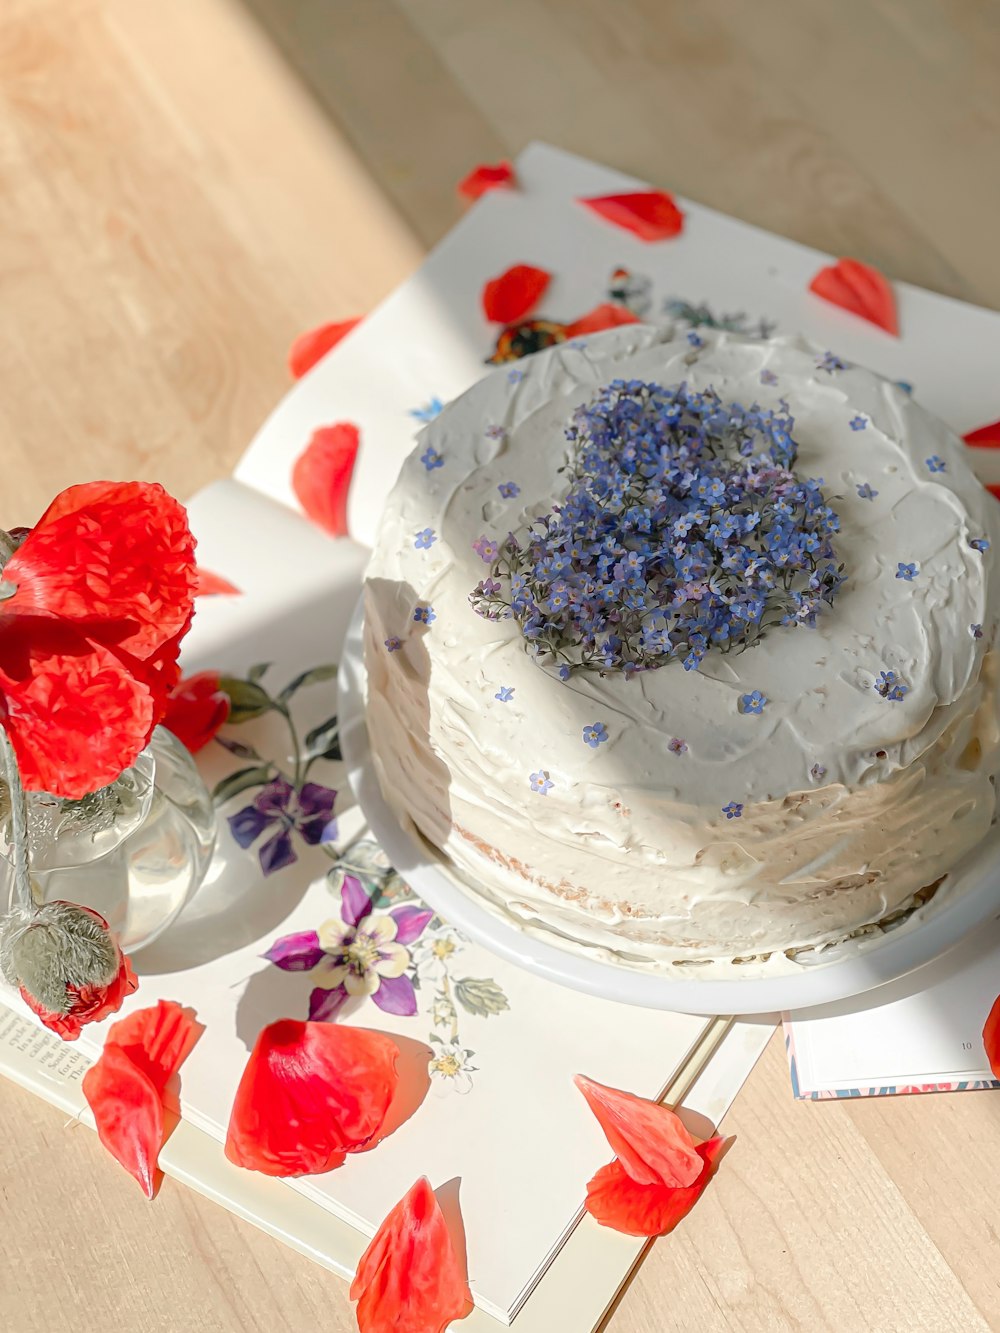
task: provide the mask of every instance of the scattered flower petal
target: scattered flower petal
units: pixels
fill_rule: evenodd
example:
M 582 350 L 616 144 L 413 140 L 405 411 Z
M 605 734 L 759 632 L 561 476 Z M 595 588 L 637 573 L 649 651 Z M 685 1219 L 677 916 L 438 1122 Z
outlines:
M 426 1178 L 421 1177 L 386 1217 L 360 1260 L 350 1290 L 350 1299 L 358 1301 L 357 1318 L 360 1333 L 439 1333 L 468 1312 L 472 1296 L 439 1203 Z
M 486 283 L 482 295 L 483 310 L 487 320 L 507 325 L 515 323 L 525 317 L 540 301 L 549 284 L 551 275 L 542 269 L 527 264 L 519 264 L 511 267 L 502 274 Z
M 984 448 L 1000 448 L 1000 419 L 968 433 L 962 437 L 965 444 L 971 447 Z
M 154 1007 L 138 1010 L 111 1027 L 102 1055 L 84 1076 L 81 1087 L 94 1115 L 101 1143 L 139 1183 L 148 1198 L 154 1197 L 158 1156 L 164 1142 L 164 1089 L 200 1035 L 201 1027 L 176 1003 L 161 1000 Z
M 497 189 L 511 189 L 516 187 L 517 179 L 513 166 L 509 161 L 503 160 L 495 164 L 480 164 L 475 167 L 458 183 L 457 190 L 460 196 L 470 202 L 474 202 L 490 191 Z
M 241 595 L 241 589 L 225 578 L 201 566 L 197 566 L 195 571 L 197 580 L 195 595 L 200 596 L 225 595 Z
M 631 232 L 644 241 L 658 241 L 677 236 L 683 229 L 684 216 L 669 193 L 658 190 L 651 190 L 579 199 L 580 203 L 606 220 Z
M 248 1061 L 236 1093 L 225 1146 L 226 1157 L 236 1165 L 274 1176 L 295 1176 L 322 1173 L 342 1164 L 346 1154 L 366 1146 L 380 1132 L 397 1086 L 397 1045 L 385 1034 L 323 1022 L 306 1022 L 284 1019 L 263 1028 Z
M 332 536 L 344 536 L 348 533 L 347 510 L 348 494 L 358 452 L 360 439 L 358 428 L 350 423 L 339 423 L 315 430 L 309 443 L 296 460 L 292 473 L 292 488 L 306 516 Z
M 685 1187 L 670 1187 L 658 1182 L 643 1185 L 632 1178 L 617 1159 L 599 1170 L 587 1186 L 586 1208 L 599 1224 L 628 1235 L 641 1236 L 663 1235 L 673 1230 L 690 1211 L 715 1173 L 728 1141 L 718 1136 L 695 1148 L 702 1168 L 692 1183 Z
M 809 289 L 824 300 L 841 307 L 875 324 L 894 336 L 899 337 L 895 298 L 891 284 L 878 270 L 853 259 L 844 258 L 820 270 L 809 284 Z
M 1000 996 L 994 1003 L 988 1016 L 983 1031 L 983 1042 L 990 1068 L 995 1078 L 1000 1079 Z
M 348 334 L 361 323 L 361 316 L 343 321 L 323 324 L 298 336 L 292 344 L 288 354 L 288 366 L 293 377 L 297 380 L 301 378 Z
M 281 937 L 262 955 L 266 960 L 283 970 L 295 972 L 313 970 L 325 956 L 325 951 L 320 947 L 317 931 L 303 931 Z
M 703 1164 L 699 1158 L 694 1142 L 678 1116 L 670 1108 L 626 1092 L 605 1086 L 578 1074 L 573 1080 L 585 1098 L 622 1166 L 631 1178 L 639 1184 L 656 1184 L 674 1187 L 691 1185 L 701 1172 Z
M 607 302 L 598 305 L 566 327 L 566 337 L 573 338 L 596 333 L 622 326 L 641 322 L 637 316 L 623 305 L 613 302 Z

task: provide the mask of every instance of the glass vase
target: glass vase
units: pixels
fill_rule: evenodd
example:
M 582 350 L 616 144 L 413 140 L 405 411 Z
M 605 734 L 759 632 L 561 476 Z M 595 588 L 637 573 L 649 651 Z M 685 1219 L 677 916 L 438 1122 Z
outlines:
M 158 726 L 148 747 L 114 783 L 75 801 L 36 792 L 28 794 L 28 834 L 33 890 L 38 901 L 65 900 L 91 907 L 105 918 L 127 953 L 133 954 L 156 939 L 174 920 L 205 878 L 215 844 L 216 824 L 211 798 L 188 751 L 165 729 Z M 12 902 L 13 877 L 9 817 L 4 819 L 0 891 L 0 911 Z

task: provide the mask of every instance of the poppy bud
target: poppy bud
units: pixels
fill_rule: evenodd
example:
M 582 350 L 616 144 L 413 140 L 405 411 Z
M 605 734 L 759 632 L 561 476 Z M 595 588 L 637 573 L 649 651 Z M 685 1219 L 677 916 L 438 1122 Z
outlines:
M 103 919 L 92 911 L 71 903 L 59 901 L 41 905 L 29 916 L 9 918 L 0 943 L 0 966 L 6 981 L 23 989 L 49 1013 L 65 1015 L 74 1003 L 74 992 L 89 988 L 105 988 L 115 979 L 121 962 L 121 954 Z

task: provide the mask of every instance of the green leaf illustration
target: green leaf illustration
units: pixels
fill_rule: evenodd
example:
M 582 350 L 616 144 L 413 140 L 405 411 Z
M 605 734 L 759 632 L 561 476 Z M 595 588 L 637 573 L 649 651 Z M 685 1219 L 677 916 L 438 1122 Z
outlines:
M 310 759 L 319 758 L 338 761 L 342 759 L 339 737 L 339 728 L 338 717 L 334 715 L 308 732 L 305 739 L 305 757 Z
M 219 684 L 220 689 L 230 697 L 231 706 L 228 720 L 229 724 L 240 724 L 261 716 L 274 707 L 273 701 L 268 693 L 256 682 L 222 675 Z
M 498 984 L 491 979 L 462 978 L 454 981 L 454 993 L 456 1001 L 469 1013 L 484 1017 L 494 1016 L 510 1008 L 509 1001 Z
M 262 662 L 254 665 L 249 668 L 247 675 L 248 680 L 255 683 L 260 681 L 273 664 L 270 662 Z
M 285 686 L 278 696 L 278 703 L 286 704 L 298 690 L 304 686 L 334 679 L 338 671 L 338 666 L 334 664 L 326 664 L 311 668 L 301 673 Z
M 214 803 L 220 805 L 237 795 L 251 788 L 266 785 L 271 777 L 271 765 L 262 765 L 241 769 L 220 780 L 213 790 L 212 797 Z

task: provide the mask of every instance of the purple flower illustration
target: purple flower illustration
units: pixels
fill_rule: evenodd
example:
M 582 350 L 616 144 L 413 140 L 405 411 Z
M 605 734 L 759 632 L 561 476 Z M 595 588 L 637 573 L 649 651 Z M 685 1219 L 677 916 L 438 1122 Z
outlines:
M 773 371 L 768 368 L 764 368 L 760 373 L 760 383 L 772 386 L 778 384 L 778 377 Z
M 507 435 L 507 430 L 501 425 L 497 424 L 493 424 L 486 427 L 484 434 L 489 438 L 496 440 L 504 440 Z
M 444 460 L 443 456 L 435 450 L 432 446 L 428 445 L 420 459 L 427 471 L 431 471 L 439 467 L 443 466 Z
M 735 801 L 730 801 L 726 806 L 722 807 L 722 811 L 726 816 L 727 820 L 742 817 L 743 811 L 743 804 Z
M 429 527 L 426 527 L 415 534 L 414 545 L 416 549 L 429 549 L 436 539 L 436 535 L 433 529 Z
M 912 582 L 918 573 L 918 566 L 914 563 L 897 562 L 897 572 L 895 577 L 904 581 Z
M 817 369 L 832 373 L 848 369 L 848 363 L 838 356 L 828 351 L 816 358 Z
M 850 420 L 849 425 L 851 430 L 856 432 L 866 429 L 867 425 L 867 420 L 864 416 L 856 415 Z
M 414 610 L 413 617 L 414 622 L 429 625 L 436 619 L 436 615 L 431 606 L 422 604 L 418 604 Z
M 440 398 L 433 396 L 424 406 L 409 410 L 409 415 L 420 423 L 425 424 L 435 419 L 443 411 L 443 404 Z
M 988 539 L 984 538 L 977 538 L 969 541 L 969 546 L 973 549 L 980 553 L 984 553 L 990 549 L 990 543 Z
M 940 473 L 946 471 L 946 463 L 939 455 L 933 455 L 926 459 L 925 463 L 928 469 L 932 473 Z
M 826 775 L 827 771 L 826 767 L 819 763 L 814 763 L 810 770 L 810 775 L 814 781 L 821 781 Z
M 525 371 L 519 368 L 515 368 L 508 371 L 507 378 L 509 383 L 514 384 L 519 383 L 524 377 Z
M 872 500 L 880 493 L 873 489 L 869 483 L 866 482 L 857 486 L 858 496 L 863 499 Z
M 700 335 L 693 331 L 690 331 L 686 336 L 689 344 L 694 348 L 702 348 L 705 344 Z
M 545 796 L 554 785 L 553 781 L 549 779 L 547 771 L 541 770 L 530 775 L 529 780 L 532 791 L 540 795 Z
M 374 913 L 372 900 L 355 876 L 346 875 L 341 892 L 342 904 L 340 916 L 324 923 L 318 931 L 300 932 L 279 938 L 263 957 L 284 971 L 314 972 L 317 984 L 309 999 L 309 1020 L 331 1021 L 349 997 L 370 996 L 384 1012 L 408 1017 L 417 1013 L 416 993 L 407 972 L 412 962 L 408 946 L 417 940 L 433 916 L 433 910 L 409 903 L 385 913 Z
M 263 874 L 269 875 L 297 861 L 292 838 L 293 831 L 307 844 L 313 846 L 331 842 L 336 838 L 337 828 L 333 813 L 336 791 L 316 783 L 307 782 L 297 791 L 285 778 L 277 777 L 261 788 L 253 802 L 228 818 L 228 824 L 235 840 L 241 848 L 247 849 L 268 829 L 275 829 L 259 849 L 258 856 Z
M 399 651 L 402 647 L 401 640 L 396 636 L 391 636 L 384 641 L 385 648 L 390 652 Z
M 509 499 L 517 497 L 520 493 L 520 488 L 517 483 L 511 481 L 498 484 L 498 490 L 502 498 Z
M 981 639 L 983 635 L 982 623 L 974 623 L 970 625 L 970 632 L 975 639 Z
M 513 696 L 514 692 L 514 687 L 501 686 L 494 697 L 499 701 L 503 703 L 509 702 Z
M 668 743 L 668 749 L 673 753 L 679 755 L 687 753 L 688 749 L 686 741 L 682 739 L 674 737 Z

